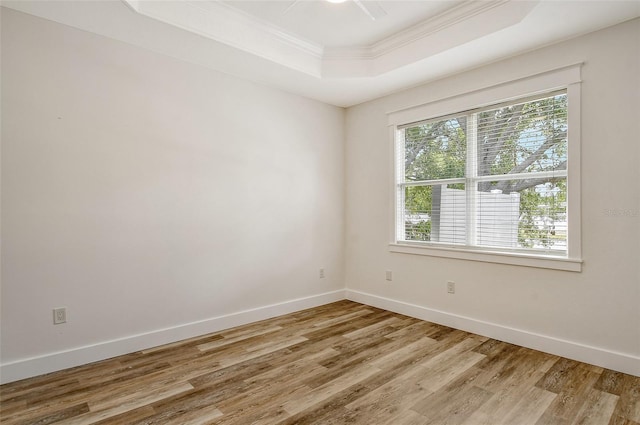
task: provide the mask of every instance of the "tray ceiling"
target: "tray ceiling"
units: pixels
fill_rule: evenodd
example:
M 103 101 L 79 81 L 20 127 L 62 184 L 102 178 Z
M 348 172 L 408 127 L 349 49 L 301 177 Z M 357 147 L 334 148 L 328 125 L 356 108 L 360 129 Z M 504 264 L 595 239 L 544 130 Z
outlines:
M 4 6 L 113 38 L 225 72 L 339 106 L 349 106 L 402 89 L 631 19 L 640 16 L 640 1 L 489 0 L 411 1 L 385 1 L 373 2 L 387 13 L 374 21 L 352 0 L 337 5 L 322 0 L 277 1 L 211 1 L 207 0 L 13 1 L 3 0 Z

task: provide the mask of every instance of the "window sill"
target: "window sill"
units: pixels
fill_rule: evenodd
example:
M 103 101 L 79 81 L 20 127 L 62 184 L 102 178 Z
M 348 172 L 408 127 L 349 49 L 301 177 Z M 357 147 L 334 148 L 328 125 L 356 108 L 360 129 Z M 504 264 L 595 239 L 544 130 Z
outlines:
M 576 272 L 581 272 L 582 266 L 582 260 L 554 257 L 546 257 L 526 254 L 482 251 L 456 248 L 425 246 L 419 246 L 411 244 L 390 243 L 389 248 L 390 252 L 438 257 L 503 264 Z

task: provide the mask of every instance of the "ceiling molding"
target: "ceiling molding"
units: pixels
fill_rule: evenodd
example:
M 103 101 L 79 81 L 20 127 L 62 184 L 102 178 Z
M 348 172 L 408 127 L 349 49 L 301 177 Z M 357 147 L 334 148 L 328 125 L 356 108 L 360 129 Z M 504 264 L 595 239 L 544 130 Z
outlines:
M 436 54 L 519 23 L 535 6 L 539 1 L 497 0 L 480 1 L 470 0 L 368 46 L 334 47 L 325 47 L 300 37 L 286 30 L 219 1 L 204 1 L 182 0 L 167 2 L 132 0 L 122 0 L 135 12 L 203 36 L 318 78 L 350 78 L 373 77 L 428 58 Z
M 281 28 L 217 1 L 194 1 L 190 0 L 158 1 L 121 0 L 137 13 L 197 34 L 283 65 L 293 69 L 319 78 L 324 49 L 321 45 L 311 42 Z
M 326 48 L 323 58 L 322 77 L 336 78 L 375 77 L 414 63 L 430 58 L 440 53 L 463 45 L 515 25 L 522 21 L 533 9 L 538 2 L 528 1 L 497 0 L 488 2 L 467 1 L 458 7 L 443 13 L 401 32 L 386 38 L 369 47 L 345 48 Z
M 468 0 L 461 4 L 413 26 L 405 29 L 375 43 L 369 48 L 373 58 L 375 58 L 391 52 L 396 49 L 419 40 L 430 36 L 449 27 L 463 22 L 479 14 L 487 12 L 492 9 L 509 3 L 512 0 L 489 0 L 480 2 L 471 0 Z
M 280 39 L 279 41 L 301 50 L 317 58 L 322 58 L 324 49 L 322 45 L 303 38 L 298 35 L 284 29 L 265 20 L 260 19 L 250 14 L 232 7 L 225 3 L 216 1 L 186 0 L 190 3 L 197 7 L 199 7 L 208 12 L 219 13 L 221 8 L 227 9 L 225 13 L 236 18 L 242 25 L 249 25 L 253 28 L 264 32 L 274 38 Z

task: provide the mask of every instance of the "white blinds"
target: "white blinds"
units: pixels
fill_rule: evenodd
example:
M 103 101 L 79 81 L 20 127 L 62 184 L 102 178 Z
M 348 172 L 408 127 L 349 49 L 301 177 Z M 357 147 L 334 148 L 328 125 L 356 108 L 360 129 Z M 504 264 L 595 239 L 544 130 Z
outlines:
M 567 246 L 567 97 L 565 92 L 556 92 L 542 96 L 520 100 L 399 127 L 397 160 L 398 240 L 476 247 L 490 247 L 502 250 L 519 250 L 544 252 L 556 255 L 566 255 Z

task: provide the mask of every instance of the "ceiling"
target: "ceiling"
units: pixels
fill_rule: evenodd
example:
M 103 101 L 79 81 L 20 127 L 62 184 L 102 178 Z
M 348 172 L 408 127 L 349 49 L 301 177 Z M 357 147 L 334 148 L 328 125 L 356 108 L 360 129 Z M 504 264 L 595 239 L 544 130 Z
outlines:
M 400 90 L 612 25 L 640 16 L 640 1 L 588 0 L 481 0 L 361 1 L 348 0 L 338 5 L 321 0 L 241 1 L 186 0 L 29 1 L 2 0 L 3 6 L 119 40 L 217 70 L 338 106 L 347 107 Z M 364 9 L 381 13 L 374 21 Z
M 369 7 L 374 3 L 380 6 L 386 14 L 377 19 L 372 19 L 353 1 L 336 4 L 325 1 L 282 1 L 223 1 L 227 5 L 263 21 L 269 22 L 295 35 L 326 47 L 346 47 L 362 45 L 370 45 L 394 34 L 406 28 L 417 24 L 464 2 L 463 0 L 435 1 L 387 1 L 381 2 L 363 1 L 364 5 Z

